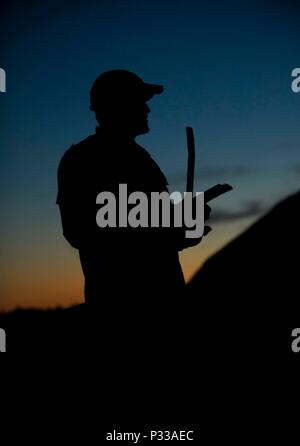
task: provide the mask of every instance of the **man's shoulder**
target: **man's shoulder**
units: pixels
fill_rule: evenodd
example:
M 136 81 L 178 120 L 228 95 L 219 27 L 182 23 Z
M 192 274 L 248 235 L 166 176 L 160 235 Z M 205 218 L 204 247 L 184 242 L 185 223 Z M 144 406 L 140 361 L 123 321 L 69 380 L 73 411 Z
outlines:
M 96 134 L 90 135 L 84 139 L 77 143 L 70 146 L 63 155 L 60 161 L 59 168 L 68 167 L 69 165 L 73 166 L 77 164 L 81 164 L 87 158 L 95 146 L 96 142 Z

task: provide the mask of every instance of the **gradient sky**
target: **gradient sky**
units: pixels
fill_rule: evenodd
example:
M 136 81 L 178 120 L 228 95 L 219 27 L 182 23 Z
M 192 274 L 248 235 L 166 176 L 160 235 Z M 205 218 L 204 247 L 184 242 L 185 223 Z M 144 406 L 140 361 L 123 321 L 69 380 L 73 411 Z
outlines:
M 57 190 L 56 173 L 58 162 L 67 148 L 94 131 L 96 123 L 93 114 L 89 110 L 88 94 L 91 83 L 103 71 L 114 68 L 125 68 L 137 73 L 147 81 L 163 84 L 166 92 L 150 101 L 150 134 L 138 138 L 138 142 L 148 150 L 168 177 L 171 190 L 184 191 L 187 158 L 184 126 L 190 125 L 194 128 L 197 147 L 197 164 L 196 190 L 200 191 L 219 182 L 228 182 L 234 186 L 234 192 L 216 201 L 213 208 L 215 215 L 214 231 L 199 246 L 184 252 L 180 257 L 187 280 L 206 258 L 239 233 L 280 199 L 299 188 L 300 170 L 299 95 L 291 92 L 291 70 L 300 66 L 299 6 L 295 1 L 203 2 L 194 0 L 176 1 L 86 1 L 65 2 L 45 1 L 11 2 L 1 7 L 0 30 L 1 45 L 0 66 L 7 71 L 7 92 L 0 94 L 1 190 L 1 270 L 0 309 L 11 309 L 17 306 L 63 306 L 82 301 L 82 276 L 76 252 L 63 240 L 58 209 L 55 203 Z

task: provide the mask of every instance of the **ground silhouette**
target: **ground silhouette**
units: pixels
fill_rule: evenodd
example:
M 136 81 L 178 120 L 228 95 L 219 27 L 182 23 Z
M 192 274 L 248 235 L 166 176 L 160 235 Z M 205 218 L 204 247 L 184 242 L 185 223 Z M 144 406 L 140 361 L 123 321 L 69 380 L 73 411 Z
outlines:
M 298 270 L 297 254 L 300 248 L 299 225 L 300 192 L 277 204 L 271 211 L 207 261 L 187 286 L 187 292 L 171 306 L 163 304 L 164 295 L 156 296 L 156 301 L 162 301 L 160 306 L 152 307 L 140 295 L 140 305 L 111 305 L 101 307 L 85 304 L 62 310 L 44 311 L 22 310 L 0 315 L 0 326 L 6 329 L 8 346 L 13 351 L 57 351 L 61 350 L 104 351 L 128 355 L 145 355 L 151 351 L 156 356 L 165 352 L 183 352 L 190 357 L 192 367 L 198 363 L 197 352 L 207 358 L 230 358 L 258 361 L 265 361 L 279 357 L 294 361 L 297 355 L 291 353 L 291 330 L 299 325 Z

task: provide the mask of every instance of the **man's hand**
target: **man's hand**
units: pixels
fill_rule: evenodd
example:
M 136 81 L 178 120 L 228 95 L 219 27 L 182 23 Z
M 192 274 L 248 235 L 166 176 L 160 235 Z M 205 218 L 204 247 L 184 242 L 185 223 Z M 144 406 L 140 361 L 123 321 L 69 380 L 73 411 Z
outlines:
M 210 219 L 211 209 L 211 207 L 209 205 L 205 204 L 204 213 L 204 221 L 206 221 Z M 205 225 L 204 228 L 204 233 L 203 235 L 205 236 L 213 229 L 209 226 Z
M 205 221 L 209 220 L 211 212 L 211 207 L 209 205 L 205 204 L 204 213 L 204 221 Z

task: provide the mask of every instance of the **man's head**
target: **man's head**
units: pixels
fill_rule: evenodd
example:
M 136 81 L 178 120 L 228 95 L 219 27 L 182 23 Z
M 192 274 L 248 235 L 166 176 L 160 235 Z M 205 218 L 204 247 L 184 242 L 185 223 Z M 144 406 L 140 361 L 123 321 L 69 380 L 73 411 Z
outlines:
M 133 73 L 125 70 L 111 70 L 102 74 L 97 78 L 92 86 L 90 93 L 90 109 L 95 112 L 97 120 L 101 126 L 107 128 L 134 136 L 145 133 L 149 131 L 147 116 L 150 110 L 146 102 L 152 98 L 155 94 L 159 94 L 163 91 L 163 87 L 159 85 L 145 83 L 142 79 Z

